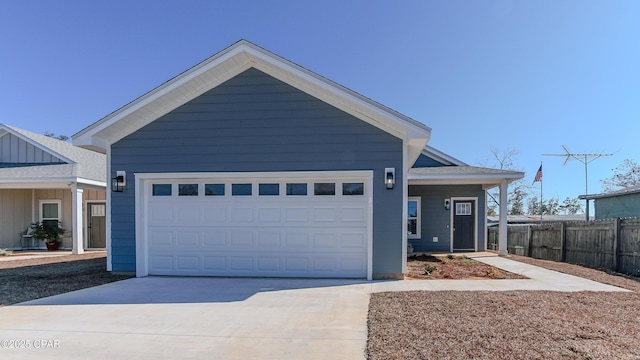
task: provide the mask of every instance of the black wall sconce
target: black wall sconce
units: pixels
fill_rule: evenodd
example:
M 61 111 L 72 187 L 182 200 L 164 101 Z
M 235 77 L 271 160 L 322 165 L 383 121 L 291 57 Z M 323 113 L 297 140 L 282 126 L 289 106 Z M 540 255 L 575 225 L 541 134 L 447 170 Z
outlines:
M 450 210 L 450 199 L 444 199 L 444 207 L 446 210 Z
M 116 177 L 112 178 L 111 188 L 112 192 L 123 192 L 124 189 L 126 185 L 126 172 L 124 171 L 117 171 L 116 173 Z
M 387 189 L 392 189 L 394 188 L 395 180 L 395 168 L 385 168 L 385 185 Z

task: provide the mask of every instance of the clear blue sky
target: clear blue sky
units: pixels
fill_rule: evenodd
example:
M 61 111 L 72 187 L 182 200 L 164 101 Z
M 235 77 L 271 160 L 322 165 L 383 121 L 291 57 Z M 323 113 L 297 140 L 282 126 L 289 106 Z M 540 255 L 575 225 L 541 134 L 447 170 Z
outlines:
M 490 147 L 519 149 L 518 164 L 531 183 L 540 161 L 544 161 L 544 197 L 576 197 L 584 192 L 584 166 L 575 160 L 562 167 L 563 158 L 543 157 L 542 153 L 559 153 L 563 144 L 576 153 L 616 153 L 612 157 L 598 159 L 589 166 L 589 193 L 601 192 L 599 180 L 611 176 L 611 169 L 627 158 L 640 160 L 640 0 L 439 1 L 121 1 L 0 1 L 0 122 L 41 133 L 46 131 L 71 135 L 174 76 L 242 38 L 252 42 L 432 127 L 431 145 L 474 166 L 490 157 Z

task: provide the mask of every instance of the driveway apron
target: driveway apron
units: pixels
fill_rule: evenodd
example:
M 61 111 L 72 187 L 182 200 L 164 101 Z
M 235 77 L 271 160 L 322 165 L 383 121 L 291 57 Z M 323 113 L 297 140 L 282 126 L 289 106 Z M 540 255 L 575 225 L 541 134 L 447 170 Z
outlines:
M 372 292 L 421 290 L 432 291 L 471 291 L 541 290 L 562 291 L 627 291 L 619 288 L 517 262 L 493 255 L 475 254 L 477 260 L 529 277 L 522 280 L 431 280 L 375 281 L 309 279 L 203 278 L 157 277 L 135 278 L 55 296 L 0 308 L 0 359 L 291 359 L 364 359 L 367 334 L 366 328 L 369 297 Z
M 364 359 L 369 286 L 349 286 L 363 281 L 336 280 L 195 278 L 148 277 L 130 279 L 97 287 L 0 308 L 0 359 L 188 359 Z

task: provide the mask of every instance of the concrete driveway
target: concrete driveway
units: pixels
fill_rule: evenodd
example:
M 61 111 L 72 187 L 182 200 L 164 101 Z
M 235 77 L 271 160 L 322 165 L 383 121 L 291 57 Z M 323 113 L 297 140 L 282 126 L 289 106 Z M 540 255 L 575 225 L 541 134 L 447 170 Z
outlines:
M 344 280 L 255 279 L 146 277 L 126 280 L 97 287 L 0 308 L 0 359 L 7 359 L 315 359 L 363 359 L 367 336 L 366 324 L 370 286 L 352 286 L 366 282 Z M 8 348 L 13 344 L 21 349 Z
M 146 277 L 131 279 L 51 297 L 0 308 L 0 359 L 283 359 L 363 359 L 367 335 L 366 325 L 369 297 L 372 292 L 417 290 L 436 291 L 450 290 L 459 291 L 479 290 L 492 291 L 525 290 L 577 291 L 627 291 L 615 287 L 517 262 L 493 254 L 475 253 L 477 260 L 529 277 L 523 280 L 435 280 L 379 281 L 292 279 Z

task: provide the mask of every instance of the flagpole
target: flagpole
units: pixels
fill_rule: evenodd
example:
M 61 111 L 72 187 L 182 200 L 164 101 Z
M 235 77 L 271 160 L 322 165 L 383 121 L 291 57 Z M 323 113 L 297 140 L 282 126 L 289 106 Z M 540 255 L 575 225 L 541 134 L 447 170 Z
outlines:
M 541 175 L 540 180 L 540 222 L 542 225 L 543 219 L 543 180 Z M 542 162 L 541 160 L 540 169 L 542 169 Z

